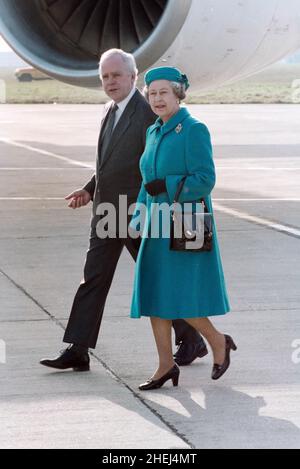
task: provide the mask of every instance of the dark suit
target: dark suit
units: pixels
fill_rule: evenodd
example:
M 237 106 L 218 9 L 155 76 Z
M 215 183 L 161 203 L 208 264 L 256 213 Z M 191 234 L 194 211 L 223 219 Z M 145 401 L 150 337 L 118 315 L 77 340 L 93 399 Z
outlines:
M 138 250 L 138 243 L 133 242 L 130 238 L 124 239 L 118 236 L 119 232 L 117 227 L 117 237 L 102 239 L 97 236 L 96 226 L 100 219 L 96 212 L 97 207 L 100 203 L 107 202 L 115 206 L 118 220 L 119 216 L 119 194 L 127 195 L 128 206 L 136 201 L 141 186 L 141 176 L 139 168 L 139 160 L 144 150 L 145 144 L 146 130 L 155 120 L 157 116 L 153 113 L 149 105 L 140 93 L 136 91 L 124 111 L 112 134 L 110 142 L 104 155 L 101 151 L 101 144 L 107 121 L 112 105 L 108 109 L 102 121 L 98 143 L 96 167 L 96 173 L 84 188 L 91 194 L 93 201 L 93 212 L 91 227 L 90 245 L 87 254 L 84 270 L 84 278 L 75 296 L 68 324 L 63 341 L 69 343 L 74 343 L 91 348 L 95 348 L 98 336 L 106 300 L 113 278 L 117 264 L 124 246 L 128 249 L 133 258 L 136 259 Z M 193 328 L 183 321 L 176 321 L 173 323 L 176 334 L 176 342 L 178 343 L 182 340 L 199 340 L 198 334 Z M 128 216 L 127 223 L 130 221 Z

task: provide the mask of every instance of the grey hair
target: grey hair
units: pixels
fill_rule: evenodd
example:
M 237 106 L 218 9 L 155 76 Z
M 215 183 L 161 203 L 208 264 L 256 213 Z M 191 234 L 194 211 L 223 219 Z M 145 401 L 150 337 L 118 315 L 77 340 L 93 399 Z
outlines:
M 128 68 L 129 72 L 132 73 L 137 79 L 138 71 L 135 59 L 133 55 L 129 53 L 127 53 L 121 49 L 117 49 L 115 48 L 107 51 L 103 53 L 100 59 L 99 66 L 99 74 L 101 79 L 102 77 L 102 65 L 105 60 L 109 58 L 114 56 L 118 56 L 121 58 Z
M 180 102 L 186 98 L 186 89 L 184 84 L 182 83 L 174 82 L 170 82 L 171 86 L 174 93 L 174 94 L 179 101 Z M 148 102 L 149 100 L 149 86 L 146 85 L 143 90 L 143 93 Z

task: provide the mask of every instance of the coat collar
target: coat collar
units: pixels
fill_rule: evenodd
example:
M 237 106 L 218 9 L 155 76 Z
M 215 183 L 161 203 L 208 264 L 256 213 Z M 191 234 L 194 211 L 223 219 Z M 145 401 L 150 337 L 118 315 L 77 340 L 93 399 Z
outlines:
M 151 129 L 150 133 L 154 132 L 155 130 L 160 129 L 160 130 L 163 135 L 174 129 L 185 119 L 191 115 L 187 109 L 188 108 L 183 107 L 165 123 L 160 119 L 162 118 L 158 118 Z

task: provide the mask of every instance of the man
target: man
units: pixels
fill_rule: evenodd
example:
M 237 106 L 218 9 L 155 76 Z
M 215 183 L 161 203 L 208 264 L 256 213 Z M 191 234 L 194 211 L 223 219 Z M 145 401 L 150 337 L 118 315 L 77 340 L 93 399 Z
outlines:
M 97 341 L 105 304 L 117 264 L 124 246 L 128 249 L 133 258 L 137 258 L 138 244 L 128 237 L 119 236 L 118 228 L 116 238 L 103 238 L 97 236 L 97 225 L 102 218 L 97 213 L 97 207 L 102 203 L 112 203 L 116 210 L 117 220 L 119 219 L 119 195 L 127 195 L 127 208 L 136 201 L 140 189 L 141 181 L 139 166 L 139 160 L 143 152 L 145 144 L 146 130 L 156 119 L 147 102 L 136 88 L 137 72 L 134 56 L 113 48 L 102 55 L 99 66 L 100 75 L 105 93 L 111 98 L 101 125 L 96 158 L 96 173 L 83 189 L 78 190 L 66 197 L 71 208 L 76 209 L 84 206 L 93 200 L 93 214 L 91 224 L 90 244 L 84 269 L 84 278 L 76 293 L 63 341 L 72 344 L 55 359 L 42 359 L 40 364 L 57 369 L 65 369 L 72 368 L 76 371 L 89 371 L 89 348 L 95 348 Z M 183 321 L 173 322 L 176 336 L 176 343 L 179 347 L 175 357 L 178 365 L 186 365 L 192 362 L 195 358 L 204 356 L 208 353 L 203 339 L 193 328 Z M 128 215 L 127 224 L 131 221 Z

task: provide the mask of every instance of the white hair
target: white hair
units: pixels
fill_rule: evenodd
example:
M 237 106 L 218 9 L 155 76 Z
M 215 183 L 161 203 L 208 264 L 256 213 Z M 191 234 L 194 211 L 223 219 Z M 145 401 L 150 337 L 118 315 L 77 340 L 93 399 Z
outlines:
M 182 83 L 174 82 L 170 82 L 171 87 L 176 97 L 180 102 L 186 98 L 186 88 L 184 84 Z M 149 86 L 146 85 L 143 90 L 144 97 L 149 101 Z
M 184 84 L 182 83 L 175 82 L 171 82 L 171 85 L 174 93 L 177 98 L 181 101 L 186 98 L 186 88 Z
M 121 58 L 128 68 L 129 72 L 132 73 L 137 79 L 138 71 L 135 59 L 133 55 L 122 50 L 123 49 L 118 49 L 114 48 L 107 51 L 103 53 L 100 59 L 99 66 L 99 74 L 101 79 L 102 77 L 102 65 L 105 60 L 109 58 L 114 56 L 118 56 Z

